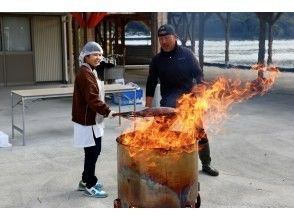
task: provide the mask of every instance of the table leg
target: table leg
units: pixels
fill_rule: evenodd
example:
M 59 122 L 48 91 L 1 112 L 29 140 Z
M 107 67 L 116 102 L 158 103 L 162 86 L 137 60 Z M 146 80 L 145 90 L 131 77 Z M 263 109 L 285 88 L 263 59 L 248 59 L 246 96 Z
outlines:
M 23 146 L 25 146 L 25 100 L 26 99 L 22 98 L 22 117 L 23 131 Z
M 118 93 L 119 97 L 119 114 L 121 111 L 121 97 L 122 97 L 121 93 Z M 119 125 L 121 125 L 121 116 L 119 116 Z
M 14 113 L 13 98 L 13 93 L 11 93 L 11 116 L 12 130 L 12 139 L 14 139 Z
M 134 90 L 134 111 L 136 111 L 136 90 Z

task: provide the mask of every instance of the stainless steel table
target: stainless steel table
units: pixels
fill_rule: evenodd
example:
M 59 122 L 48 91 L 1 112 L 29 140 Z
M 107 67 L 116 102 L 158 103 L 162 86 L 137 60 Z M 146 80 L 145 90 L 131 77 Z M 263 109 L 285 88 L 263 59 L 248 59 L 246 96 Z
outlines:
M 26 100 L 38 99 L 55 98 L 69 97 L 73 96 L 73 86 L 66 86 L 68 87 L 50 88 L 35 89 L 21 90 L 11 90 L 11 108 L 12 130 L 12 138 L 14 138 L 14 130 L 15 130 L 21 133 L 23 138 L 23 146 L 27 145 L 26 144 L 26 138 L 25 133 L 26 135 L 25 114 L 25 104 Z M 114 84 L 104 84 L 105 94 L 119 94 L 119 112 L 121 112 L 121 95 L 123 92 L 134 91 L 134 111 L 136 111 L 136 88 L 128 85 Z M 14 119 L 14 110 L 20 103 L 22 106 L 22 127 L 16 125 Z M 121 125 L 121 119 L 119 116 L 119 125 Z

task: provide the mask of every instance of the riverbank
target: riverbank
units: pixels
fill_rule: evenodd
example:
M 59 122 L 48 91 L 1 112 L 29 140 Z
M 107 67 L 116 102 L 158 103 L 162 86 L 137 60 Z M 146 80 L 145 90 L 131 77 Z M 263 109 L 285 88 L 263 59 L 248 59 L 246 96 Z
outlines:
M 245 69 L 250 70 L 251 68 L 251 66 L 245 65 L 236 65 L 228 64 L 228 65 L 221 63 L 210 63 L 204 62 L 204 66 L 211 67 L 216 67 L 230 69 L 232 68 L 237 69 L 235 68 L 240 69 Z M 290 72 L 294 73 L 294 68 L 286 67 L 276 67 L 278 68 L 280 72 Z

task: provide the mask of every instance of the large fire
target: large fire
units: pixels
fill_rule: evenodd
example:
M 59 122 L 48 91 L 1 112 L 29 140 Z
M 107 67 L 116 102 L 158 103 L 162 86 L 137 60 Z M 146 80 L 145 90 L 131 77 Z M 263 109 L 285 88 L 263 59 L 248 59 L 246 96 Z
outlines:
M 126 130 L 122 136 L 120 142 L 124 145 L 129 146 L 131 155 L 143 150 L 157 148 L 165 150 L 180 151 L 192 151 L 196 149 L 194 143 L 202 136 L 199 128 L 203 127 L 204 118 L 206 127 L 210 125 L 216 125 L 223 120 L 226 116 L 229 108 L 235 103 L 241 102 L 250 98 L 256 95 L 263 95 L 271 88 L 277 77 L 279 72 L 276 67 L 264 67 L 256 64 L 253 69 L 259 72 L 263 71 L 267 78 L 259 75 L 255 81 L 240 82 L 242 80 L 232 80 L 221 77 L 211 83 L 207 83 L 195 86 L 191 93 L 183 95 L 177 102 L 176 113 L 174 117 L 164 117 L 166 116 L 143 118 L 135 118 L 133 127 Z

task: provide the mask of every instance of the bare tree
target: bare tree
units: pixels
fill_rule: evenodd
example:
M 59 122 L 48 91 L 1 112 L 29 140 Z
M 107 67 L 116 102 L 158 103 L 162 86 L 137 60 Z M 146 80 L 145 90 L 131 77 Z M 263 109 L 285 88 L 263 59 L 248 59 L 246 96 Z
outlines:
M 259 21 L 259 28 L 260 26 L 259 33 L 259 44 L 258 59 L 257 63 L 263 65 L 265 64 L 265 49 L 266 31 L 266 25 L 267 17 L 269 13 L 256 13 L 258 17 Z
M 194 54 L 195 52 L 195 39 L 196 41 L 195 36 L 195 19 L 196 15 L 195 13 L 191 13 L 191 17 L 190 22 L 191 20 L 190 24 L 191 34 L 191 48 L 193 52 Z
M 172 13 L 168 13 L 168 17 L 169 23 L 173 25 L 174 26 L 178 36 L 183 46 L 188 47 L 187 43 L 190 39 L 191 45 L 191 49 L 195 54 L 195 21 L 196 13 L 191 13 L 185 12 L 181 13 L 175 12 L 170 12 Z
M 278 13 L 271 13 L 271 15 L 267 18 L 269 19 L 268 22 L 268 56 L 267 63 L 268 65 L 272 64 L 272 50 L 273 38 L 272 27 L 277 20 L 278 20 L 282 13 L 280 12 Z
M 229 51 L 230 35 L 230 30 L 231 18 L 231 14 L 232 13 L 229 12 L 225 13 L 225 15 L 226 17 L 223 16 L 222 13 L 216 13 L 217 15 L 221 20 L 224 26 L 225 30 L 225 65 L 228 66 L 229 62 Z
M 256 13 L 260 23 L 259 38 L 259 45 L 258 60 L 258 64 L 264 65 L 265 63 L 265 49 L 266 29 L 266 25 L 268 22 L 268 55 L 267 64 L 272 64 L 272 45 L 273 41 L 272 28 L 273 24 L 278 20 L 282 13 L 266 12 L 262 13 Z M 263 72 L 261 69 L 258 73 L 259 77 L 263 77 Z
M 201 69 L 203 69 L 204 61 L 203 49 L 204 47 L 204 40 L 205 26 L 205 22 L 211 15 L 211 13 L 199 13 L 199 35 L 198 40 L 199 38 L 198 50 L 199 58 L 199 62 Z

